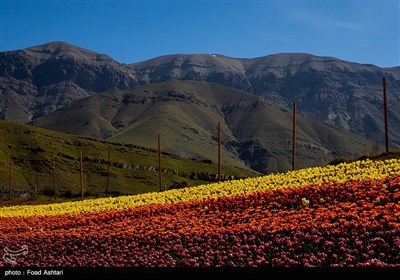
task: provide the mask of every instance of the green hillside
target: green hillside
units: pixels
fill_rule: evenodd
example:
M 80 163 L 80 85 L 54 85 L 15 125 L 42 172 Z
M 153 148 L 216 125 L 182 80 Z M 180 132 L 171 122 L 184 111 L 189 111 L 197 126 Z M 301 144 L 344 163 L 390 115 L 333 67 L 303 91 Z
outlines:
M 83 135 L 115 142 L 135 144 L 152 148 L 156 148 L 155 133 L 161 133 L 164 141 L 163 147 L 168 152 L 188 157 L 206 158 L 216 161 L 217 122 L 221 123 L 224 164 L 245 168 L 245 163 L 249 168 L 264 173 L 288 171 L 291 167 L 292 112 L 263 98 L 221 85 L 205 82 L 183 81 L 173 81 L 139 86 L 132 89 L 111 91 L 95 95 L 79 101 L 67 108 L 55 111 L 47 116 L 37 119 L 33 125 L 67 133 Z M 298 168 L 325 164 L 338 157 L 354 158 L 368 153 L 373 145 L 370 141 L 342 129 L 315 121 L 298 115 L 297 154 Z
M 111 147 L 111 162 L 109 190 L 111 194 L 134 194 L 155 191 L 159 191 L 158 178 L 158 160 L 156 151 L 151 149 L 116 143 L 112 143 L 64 134 L 30 126 L 6 121 L 0 121 L 0 188 L 4 198 L 8 196 L 9 180 L 9 161 L 12 157 L 12 185 L 13 191 L 34 192 L 37 178 L 36 170 L 39 170 L 39 193 L 51 196 L 53 188 L 51 162 L 53 152 L 55 156 L 56 168 L 55 176 L 57 195 L 63 197 L 76 197 L 80 193 L 79 154 L 82 149 L 84 156 L 84 190 L 86 196 L 103 196 L 106 188 L 108 147 Z M 213 181 L 217 172 L 217 166 L 215 162 L 209 163 L 162 153 L 163 170 L 163 183 L 164 189 L 172 185 L 176 182 L 187 182 L 189 186 L 193 186 Z M 254 176 L 259 173 L 247 169 L 222 165 L 222 174 L 228 176 L 243 177 Z M 156 142 L 156 135 L 152 140 Z

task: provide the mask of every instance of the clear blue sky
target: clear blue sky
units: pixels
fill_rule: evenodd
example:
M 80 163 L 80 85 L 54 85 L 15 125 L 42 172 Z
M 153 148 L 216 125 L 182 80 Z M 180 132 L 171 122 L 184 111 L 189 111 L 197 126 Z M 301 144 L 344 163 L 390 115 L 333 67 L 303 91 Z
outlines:
M 384 67 L 400 65 L 400 1 L 282 1 L 136 1 L 132 0 L 118 1 L 52 1 L 0 0 L 0 51 L 19 49 L 54 41 L 64 41 L 85 48 L 109 55 L 119 62 L 132 63 L 167 54 L 182 53 L 216 53 L 234 57 L 255 57 L 284 52 L 303 52 L 317 55 L 330 56 L 361 63 L 369 63 Z

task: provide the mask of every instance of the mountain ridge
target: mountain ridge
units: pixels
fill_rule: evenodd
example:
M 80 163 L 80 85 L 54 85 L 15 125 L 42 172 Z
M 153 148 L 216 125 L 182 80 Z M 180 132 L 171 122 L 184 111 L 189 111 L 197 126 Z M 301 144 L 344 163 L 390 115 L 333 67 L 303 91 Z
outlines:
M 262 59 L 267 57 L 293 55 L 297 56 L 301 55 L 320 58 L 331 59 L 349 63 L 362 65 L 369 66 L 373 66 L 377 68 L 388 69 L 396 69 L 400 72 L 400 66 L 393 66 L 383 67 L 370 63 L 360 63 L 356 61 L 351 61 L 343 59 L 325 55 L 316 55 L 311 53 L 301 52 L 279 52 L 266 55 L 253 57 L 241 57 L 227 56 L 223 54 L 217 53 L 176 53 L 156 56 L 145 60 L 133 62 L 119 62 L 117 63 L 128 65 L 132 65 L 143 62 L 164 57 L 175 56 L 188 56 L 197 55 L 201 56 L 214 55 L 244 61 L 249 60 L 253 60 Z M 3 53 L 35 49 L 39 49 L 58 46 L 59 47 L 71 49 L 76 49 L 80 50 L 84 52 L 92 53 L 104 56 L 116 60 L 109 56 L 109 55 L 90 50 L 64 41 L 53 41 L 41 44 L 20 49 L 14 49 L 1 52 Z

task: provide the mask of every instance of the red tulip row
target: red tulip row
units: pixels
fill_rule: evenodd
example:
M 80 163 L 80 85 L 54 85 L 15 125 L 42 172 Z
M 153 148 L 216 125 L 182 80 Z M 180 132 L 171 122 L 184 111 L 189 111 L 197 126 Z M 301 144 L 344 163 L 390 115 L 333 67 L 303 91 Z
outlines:
M 9 218 L 0 218 L 0 247 L 17 248 L 27 244 L 29 251 L 27 255 L 18 257 L 18 265 L 27 266 L 219 266 L 400 266 L 400 174 L 380 180 L 348 181 L 344 183 L 326 183 L 321 186 L 307 186 L 232 197 L 224 197 L 202 201 L 161 205 L 152 205 L 120 211 L 111 210 L 102 212 L 74 215 Z

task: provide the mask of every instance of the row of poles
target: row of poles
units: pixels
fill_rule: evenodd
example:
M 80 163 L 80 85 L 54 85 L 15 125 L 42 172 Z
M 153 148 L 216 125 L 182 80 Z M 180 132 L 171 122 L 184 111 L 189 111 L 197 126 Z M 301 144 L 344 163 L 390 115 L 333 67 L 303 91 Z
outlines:
M 158 156 L 159 186 L 161 192 L 163 183 L 162 174 L 161 148 L 161 136 L 159 133 L 157 136 L 158 147 L 157 152 Z M 220 122 L 218 122 L 218 181 L 222 180 L 221 179 L 221 141 L 220 126 Z M 83 199 L 84 194 L 83 190 L 84 188 L 83 165 L 83 151 L 80 151 L 80 157 L 79 161 L 80 165 L 79 171 L 80 175 L 80 190 L 81 198 Z M 54 197 L 56 198 L 56 172 L 55 155 L 53 151 L 51 159 L 52 181 Z M 106 186 L 106 196 L 108 196 L 109 190 L 109 185 L 111 158 L 111 147 L 108 147 L 107 173 Z M 12 178 L 13 168 L 12 170 L 13 162 L 10 158 L 9 165 L 9 200 L 12 196 Z M 38 193 L 39 185 L 39 171 L 36 167 L 36 181 L 35 192 Z
M 388 117 L 387 102 L 386 85 L 386 80 L 384 76 L 383 81 L 383 89 L 384 111 L 385 142 L 386 153 L 390 152 L 389 151 L 389 144 Z M 292 140 L 292 170 L 295 170 L 296 164 L 296 129 L 297 119 L 296 117 L 297 113 L 296 102 L 293 102 L 293 117 Z M 159 133 L 157 136 L 158 150 L 157 148 L 158 160 L 159 182 L 159 190 L 162 191 L 163 180 L 162 175 L 161 147 L 161 136 Z M 219 121 L 217 126 L 218 134 L 218 177 L 218 181 L 221 181 L 221 125 Z M 109 184 L 111 156 L 111 147 L 108 147 L 107 173 L 106 190 L 106 197 L 109 193 Z M 80 189 L 81 197 L 83 200 L 83 151 L 80 151 Z M 56 197 L 55 162 L 55 155 L 53 151 L 52 156 L 51 168 L 52 170 L 52 180 L 54 195 Z M 12 195 L 12 159 L 10 159 L 9 166 L 9 199 Z M 37 168 L 36 173 L 36 193 L 38 192 L 39 184 L 39 172 Z
M 387 98 L 386 87 L 386 79 L 384 76 L 382 79 L 383 94 L 384 112 L 384 120 L 385 142 L 385 152 L 389 154 L 389 139 L 388 118 Z M 293 131 L 292 140 L 292 170 L 296 169 L 295 168 L 296 160 L 296 102 L 293 102 L 293 128 L 292 133 Z
M 56 174 L 55 155 L 53 151 L 51 161 L 52 181 L 54 197 L 56 197 Z M 83 153 L 84 152 L 80 151 L 80 161 L 79 159 L 80 165 L 80 182 L 81 198 L 83 198 Z M 10 159 L 9 164 L 9 195 L 8 193 L 9 199 L 11 199 L 12 195 L 12 189 L 13 163 L 12 159 Z M 36 178 L 35 193 L 38 193 L 39 187 L 39 171 L 37 167 L 36 170 Z M 107 190 L 108 188 L 108 175 L 107 177 Z

